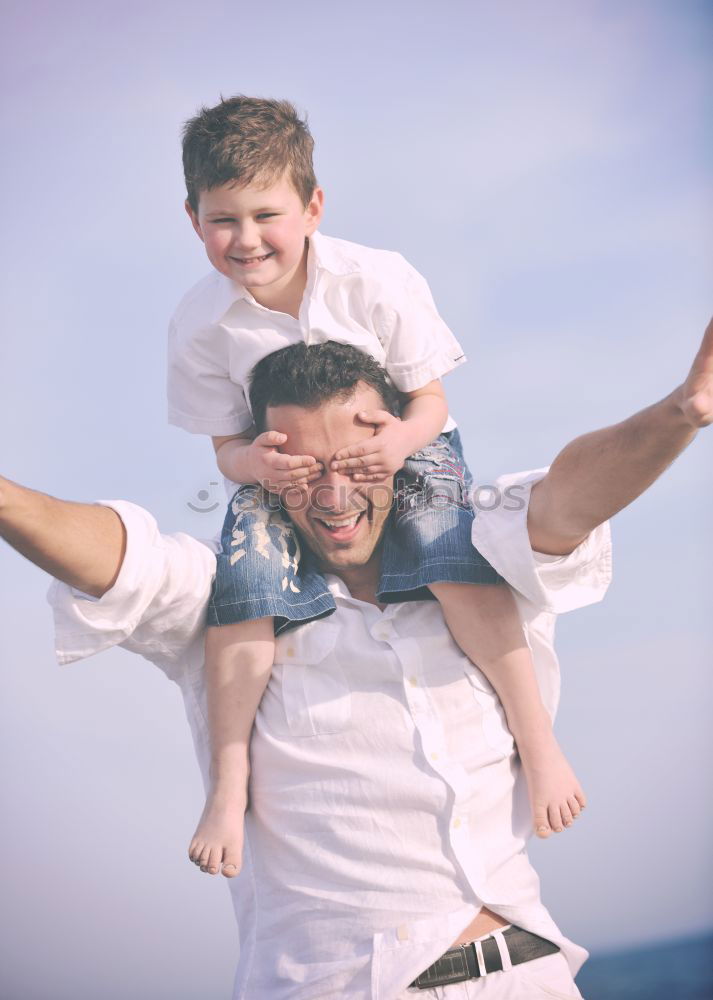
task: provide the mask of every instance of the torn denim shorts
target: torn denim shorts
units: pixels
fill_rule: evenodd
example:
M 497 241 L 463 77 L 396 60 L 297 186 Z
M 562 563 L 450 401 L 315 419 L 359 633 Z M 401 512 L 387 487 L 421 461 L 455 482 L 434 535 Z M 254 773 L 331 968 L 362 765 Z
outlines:
M 383 543 L 382 570 L 377 597 L 386 603 L 433 598 L 427 585 L 438 582 L 481 584 L 502 584 L 504 580 L 474 547 L 471 538 L 475 512 L 471 503 L 472 477 L 464 459 L 459 432 L 455 429 L 441 435 L 425 448 L 409 457 L 396 477 L 394 504 Z
M 458 430 L 441 434 L 428 446 L 410 457 L 395 478 L 394 504 L 385 530 L 378 597 L 383 602 L 434 599 L 427 585 L 438 582 L 497 584 L 505 582 L 472 545 L 471 534 L 474 512 L 469 498 L 473 480 L 464 460 Z M 331 614 L 336 608 L 334 599 L 309 549 L 301 549 L 299 539 L 276 497 L 269 495 L 258 485 L 241 486 L 231 500 L 222 531 L 216 576 L 208 608 L 207 621 L 208 626 L 231 624 L 273 615 L 276 635 L 290 627 Z

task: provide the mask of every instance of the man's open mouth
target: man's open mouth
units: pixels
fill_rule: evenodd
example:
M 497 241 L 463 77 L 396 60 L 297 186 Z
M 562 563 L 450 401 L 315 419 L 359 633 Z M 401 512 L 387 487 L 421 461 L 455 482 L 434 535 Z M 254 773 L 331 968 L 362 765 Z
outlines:
M 263 262 L 274 256 L 275 252 L 274 250 L 264 255 L 241 258 L 243 257 L 232 256 L 231 259 L 243 266 L 255 265 Z
M 355 513 L 347 517 L 336 518 L 318 517 L 313 518 L 324 531 L 332 538 L 337 541 L 349 541 L 357 532 L 362 519 L 366 513 L 366 509 Z

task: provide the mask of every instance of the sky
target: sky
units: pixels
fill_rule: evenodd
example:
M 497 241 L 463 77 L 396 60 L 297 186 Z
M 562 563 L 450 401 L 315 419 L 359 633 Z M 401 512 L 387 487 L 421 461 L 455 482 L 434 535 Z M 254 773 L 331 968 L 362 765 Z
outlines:
M 164 528 L 208 537 L 220 528 L 222 497 L 209 443 L 166 425 L 164 330 L 178 300 L 210 267 L 182 209 L 180 127 L 199 107 L 235 93 L 289 98 L 307 112 L 316 143 L 315 168 L 326 193 L 324 233 L 402 252 L 427 278 L 442 313 L 470 359 L 444 383 L 476 480 L 485 484 L 502 472 L 545 466 L 571 437 L 622 418 L 671 392 L 684 377 L 711 312 L 713 282 L 711 6 L 696 2 L 463 2 L 342 5 L 311 0 L 296 4 L 29 2 L 2 10 L 3 225 L 0 366 L 1 473 L 30 486 L 77 501 L 122 496 L 150 508 Z M 37 1000 L 228 997 L 237 948 L 228 893 L 219 881 L 201 877 L 184 857 L 203 796 L 179 693 L 155 668 L 120 649 L 63 669 L 55 664 L 46 577 L 5 547 L 0 550 L 0 782 L 5 814 L 1 827 L 0 996 Z M 613 523 L 615 579 L 605 602 L 560 620 L 558 638 L 564 686 L 557 731 L 589 795 L 590 806 L 574 830 L 532 848 L 546 903 L 566 934 L 594 951 L 711 929 L 711 804 L 707 776 L 711 748 L 710 492 L 713 431 L 698 438 L 661 481 Z

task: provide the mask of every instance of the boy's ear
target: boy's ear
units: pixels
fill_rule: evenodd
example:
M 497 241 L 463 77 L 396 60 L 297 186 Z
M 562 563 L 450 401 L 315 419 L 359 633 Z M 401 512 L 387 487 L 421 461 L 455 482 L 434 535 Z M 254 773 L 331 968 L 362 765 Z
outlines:
M 203 242 L 204 240 L 201 227 L 197 216 L 187 199 L 185 200 L 184 207 L 191 221 L 193 227 L 196 233 Z
M 310 200 L 305 209 L 305 213 L 307 221 L 307 235 L 311 235 L 318 227 L 323 215 L 324 209 L 324 191 L 319 187 L 315 187 L 314 191 Z

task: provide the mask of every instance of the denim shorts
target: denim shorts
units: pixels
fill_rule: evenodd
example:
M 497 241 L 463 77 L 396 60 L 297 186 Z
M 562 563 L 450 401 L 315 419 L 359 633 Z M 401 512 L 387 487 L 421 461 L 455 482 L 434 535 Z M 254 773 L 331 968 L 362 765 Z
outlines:
M 382 603 L 434 599 L 428 585 L 438 582 L 478 584 L 500 584 L 504 581 L 472 545 L 471 535 L 474 512 L 470 498 L 473 481 L 464 459 L 458 430 L 442 433 L 429 446 L 409 457 L 395 478 L 394 500 L 384 534 L 378 598 Z M 208 608 L 207 625 L 223 625 L 274 616 L 275 634 L 302 623 L 331 614 L 337 607 L 311 551 L 301 547 L 299 539 L 277 498 L 256 485 L 241 486 L 231 500 L 221 535 L 222 550 L 218 555 L 217 572 Z

